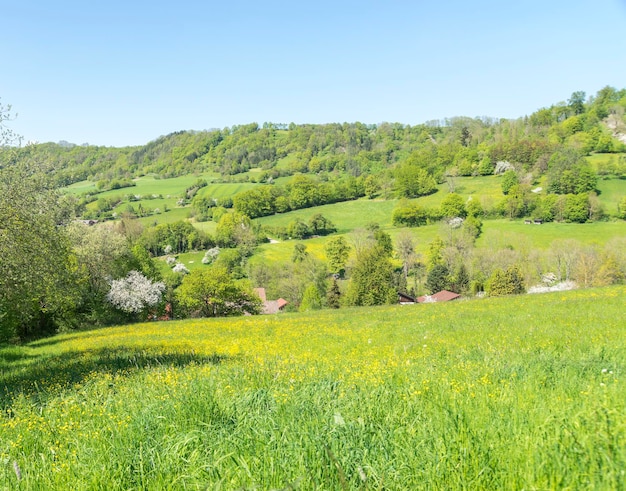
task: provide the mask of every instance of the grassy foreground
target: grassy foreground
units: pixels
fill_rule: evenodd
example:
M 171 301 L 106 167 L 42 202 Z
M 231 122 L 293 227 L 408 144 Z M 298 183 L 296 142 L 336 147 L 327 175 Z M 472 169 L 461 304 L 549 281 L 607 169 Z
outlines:
M 0 348 L 0 488 L 7 489 L 488 489 L 624 489 L 626 462 L 626 319 L 625 310 L 626 286 L 601 289 L 454 303 L 324 311 L 319 313 L 131 325 L 60 336 L 23 346 Z

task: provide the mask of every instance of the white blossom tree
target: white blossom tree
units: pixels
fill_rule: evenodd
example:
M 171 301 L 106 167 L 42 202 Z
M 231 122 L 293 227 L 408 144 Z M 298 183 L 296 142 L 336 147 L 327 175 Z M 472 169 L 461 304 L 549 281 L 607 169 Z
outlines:
M 125 278 L 111 281 L 111 288 L 107 296 L 107 300 L 115 307 L 127 313 L 140 313 L 146 308 L 158 305 L 166 288 L 165 284 L 161 282 L 153 282 L 137 271 L 131 271 Z

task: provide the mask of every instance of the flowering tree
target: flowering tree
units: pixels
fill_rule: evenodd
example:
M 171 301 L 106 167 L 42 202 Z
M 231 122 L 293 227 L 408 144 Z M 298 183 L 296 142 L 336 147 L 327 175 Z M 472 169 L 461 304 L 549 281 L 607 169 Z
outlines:
M 175 273 L 177 273 L 188 274 L 189 272 L 188 268 L 182 263 L 176 263 L 172 269 Z
M 107 300 L 115 307 L 127 313 L 139 313 L 148 307 L 154 307 L 161 301 L 162 295 L 166 288 L 164 283 L 151 281 L 138 271 L 131 271 L 125 278 L 111 281 L 111 288 L 107 296 Z

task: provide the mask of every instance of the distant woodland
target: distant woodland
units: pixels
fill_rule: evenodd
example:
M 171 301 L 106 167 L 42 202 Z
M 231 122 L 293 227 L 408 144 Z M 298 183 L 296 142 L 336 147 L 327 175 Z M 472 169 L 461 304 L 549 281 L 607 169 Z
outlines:
M 1 166 L 11 159 L 27 162 L 47 163 L 58 187 L 85 180 L 99 182 L 103 189 L 118 186 L 135 177 L 151 174 L 166 178 L 208 171 L 219 173 L 225 181 L 251 178 L 245 173 L 252 168 L 263 169 L 255 178 L 260 182 L 269 182 L 277 177 L 299 173 L 311 173 L 323 180 L 331 180 L 338 175 L 388 177 L 403 177 L 412 166 L 424 169 L 437 181 L 442 181 L 448 173 L 463 176 L 493 174 L 498 162 L 507 161 L 518 170 L 537 175 L 547 172 L 550 160 L 556 153 L 567 159 L 574 159 L 595 152 L 624 152 L 626 145 L 616 135 L 625 130 L 622 117 L 626 108 L 626 90 L 606 87 L 590 98 L 583 92 L 574 92 L 568 100 L 537 111 L 518 120 L 458 117 L 411 126 L 398 123 L 368 125 L 360 123 L 294 124 L 255 123 L 208 131 L 182 131 L 159 137 L 143 146 L 119 148 L 61 143 L 39 143 L 21 148 L 18 153 L 0 152 Z M 606 173 L 625 173 L 623 165 L 618 168 L 601 169 Z M 406 187 L 403 192 L 409 196 L 417 191 Z

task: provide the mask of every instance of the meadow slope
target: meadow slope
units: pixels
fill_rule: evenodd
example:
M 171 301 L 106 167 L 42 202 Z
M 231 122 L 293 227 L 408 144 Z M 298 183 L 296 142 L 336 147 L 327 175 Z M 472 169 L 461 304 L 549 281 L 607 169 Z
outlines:
M 9 489 L 624 489 L 626 461 L 626 407 L 624 381 L 626 365 L 625 286 L 453 303 L 320 311 L 316 313 L 140 324 L 61 335 L 25 345 L 0 347 L 0 487 Z

